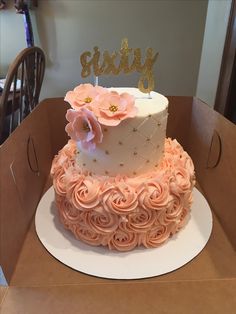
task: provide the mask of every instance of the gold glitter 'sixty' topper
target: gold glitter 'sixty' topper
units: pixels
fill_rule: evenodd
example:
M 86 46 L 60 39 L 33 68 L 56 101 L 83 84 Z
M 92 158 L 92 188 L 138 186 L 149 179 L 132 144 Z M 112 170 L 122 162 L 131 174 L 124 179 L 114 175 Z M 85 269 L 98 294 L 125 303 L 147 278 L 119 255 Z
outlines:
M 106 49 L 101 56 L 101 54 L 98 47 L 96 45 L 93 49 L 93 55 L 89 50 L 81 54 L 80 59 L 82 67 L 81 76 L 84 78 L 88 77 L 92 71 L 96 78 L 97 77 L 103 74 L 110 74 L 117 75 L 122 72 L 128 74 L 136 71 L 142 74 L 139 79 L 138 86 L 139 90 L 145 93 L 149 93 L 150 91 L 154 90 L 154 82 L 153 67 L 159 53 L 154 53 L 152 48 L 147 48 L 146 53 L 146 57 L 143 63 L 142 62 L 141 49 L 139 48 L 133 49 L 128 47 L 128 39 L 122 39 L 121 48 L 118 53 L 116 51 L 110 54 Z M 131 56 L 133 60 L 129 60 Z M 117 65 L 118 61 L 120 63 Z

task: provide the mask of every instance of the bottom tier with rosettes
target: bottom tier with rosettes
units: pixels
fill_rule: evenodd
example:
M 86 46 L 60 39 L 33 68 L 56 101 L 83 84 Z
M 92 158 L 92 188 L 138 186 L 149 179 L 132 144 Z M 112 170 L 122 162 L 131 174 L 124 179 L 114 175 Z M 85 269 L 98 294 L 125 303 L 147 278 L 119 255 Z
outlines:
M 63 225 L 73 233 L 77 239 L 94 246 L 103 246 L 120 251 L 128 251 L 140 246 L 151 248 L 158 247 L 184 226 L 188 219 L 192 202 L 192 190 L 195 182 L 194 167 L 191 159 L 178 142 L 167 138 L 165 142 L 164 155 L 155 170 L 144 175 L 131 177 L 118 175 L 116 177 L 102 176 L 84 172 L 76 162 L 77 146 L 71 139 L 54 159 L 51 171 L 55 193 L 55 197 L 60 219 Z

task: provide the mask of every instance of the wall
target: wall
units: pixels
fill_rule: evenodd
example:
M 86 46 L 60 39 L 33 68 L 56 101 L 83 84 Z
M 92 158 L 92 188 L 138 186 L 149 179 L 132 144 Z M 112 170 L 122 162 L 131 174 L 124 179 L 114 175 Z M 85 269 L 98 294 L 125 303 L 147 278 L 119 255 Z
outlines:
M 15 14 L 15 9 L 13 9 L 13 1 L 6 1 L 7 5 L 6 9 L 0 11 L 0 75 L 3 76 L 7 71 L 8 66 L 14 59 L 17 53 L 25 47 L 24 28 L 23 20 L 23 16 L 19 14 Z
M 120 46 L 121 38 L 129 37 L 129 45 L 133 47 L 140 47 L 143 51 L 147 47 L 153 47 L 155 51 L 159 51 L 160 55 L 155 65 L 156 90 L 167 95 L 195 95 L 199 68 L 207 7 L 207 1 L 190 0 L 150 1 L 122 1 L 112 0 L 108 1 L 96 0 L 79 1 L 39 0 L 39 6 L 32 14 L 32 18 L 36 43 L 43 48 L 47 56 L 47 69 L 41 97 L 63 96 L 67 90 L 82 82 L 81 76 L 80 55 L 85 50 L 92 50 L 96 44 L 102 51 L 106 49 L 110 51 L 117 50 Z M 17 52 L 23 48 L 25 43 L 22 16 L 15 14 L 13 9 L 0 12 L 1 39 L 0 56 L 1 72 L 3 73 Z M 137 86 L 138 75 L 123 76 L 118 77 L 102 77 L 98 83 L 108 86 L 124 85 L 129 86 Z M 90 77 L 87 81 L 94 81 Z
M 231 0 L 223 0 L 219 1 L 213 0 L 209 0 L 207 14 L 205 31 L 202 51 L 196 95 L 199 98 L 213 107 L 214 106 L 220 70 L 224 46 L 225 39 L 228 23 L 229 16 L 231 5 Z

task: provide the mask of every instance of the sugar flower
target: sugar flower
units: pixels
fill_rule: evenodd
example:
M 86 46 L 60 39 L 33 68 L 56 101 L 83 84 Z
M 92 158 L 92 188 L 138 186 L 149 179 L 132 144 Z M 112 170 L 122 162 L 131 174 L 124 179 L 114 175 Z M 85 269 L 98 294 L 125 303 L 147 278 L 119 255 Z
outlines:
M 97 86 L 93 86 L 92 84 L 87 83 L 85 84 L 80 84 L 79 86 L 75 87 L 73 91 L 68 91 L 66 95 L 64 100 L 68 102 L 71 106 L 72 108 L 77 110 L 81 108 L 80 107 L 84 106 L 93 102 L 97 96 L 101 94 L 106 92 L 106 89 L 102 87 Z
M 137 108 L 134 106 L 135 102 L 135 98 L 127 93 L 118 94 L 117 92 L 113 91 L 112 92 L 108 92 L 101 94 L 95 99 L 94 103 L 90 107 L 95 114 L 98 119 L 99 123 L 108 126 L 117 126 L 123 120 L 129 118 L 135 117 L 137 113 Z
M 101 126 L 98 122 L 96 117 L 93 112 L 83 107 L 78 110 L 74 110 L 70 109 L 67 111 L 66 118 L 69 122 L 66 126 L 65 130 L 71 138 L 75 141 L 79 141 L 84 149 L 88 150 L 92 150 L 96 148 L 96 143 L 101 143 L 103 136 Z

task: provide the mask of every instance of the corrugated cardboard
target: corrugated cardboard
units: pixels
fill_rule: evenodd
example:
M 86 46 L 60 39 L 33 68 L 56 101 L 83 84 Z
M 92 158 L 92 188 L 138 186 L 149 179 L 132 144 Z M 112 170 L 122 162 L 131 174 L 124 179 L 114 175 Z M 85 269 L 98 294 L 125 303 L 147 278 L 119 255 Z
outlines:
M 191 155 L 195 164 L 198 183 L 213 210 L 214 224 L 212 235 L 205 249 L 192 261 L 175 272 L 158 277 L 134 281 L 108 280 L 89 276 L 73 270 L 54 259 L 44 248 L 37 237 L 34 225 L 34 214 L 42 194 L 52 184 L 48 175 L 53 157 L 68 140 L 64 128 L 66 123 L 65 115 L 68 105 L 59 98 L 44 100 L 0 148 L 1 175 L 0 180 L 1 200 L 0 213 L 1 217 L 0 260 L 6 278 L 10 286 L 4 298 L 3 294 L 6 290 L 1 289 L 2 313 L 152 313 L 232 313 L 236 305 L 236 256 L 234 248 L 236 247 L 236 195 L 235 191 L 236 181 L 236 126 L 219 115 L 202 102 L 191 97 L 168 97 L 170 101 L 167 135 L 177 139 Z
M 188 149 L 193 159 L 196 169 L 198 181 L 203 191 L 224 229 L 224 230 L 233 246 L 236 250 L 236 126 L 206 105 L 195 99 L 193 102 L 191 126 L 189 138 Z

